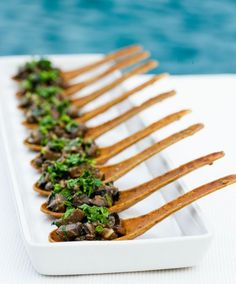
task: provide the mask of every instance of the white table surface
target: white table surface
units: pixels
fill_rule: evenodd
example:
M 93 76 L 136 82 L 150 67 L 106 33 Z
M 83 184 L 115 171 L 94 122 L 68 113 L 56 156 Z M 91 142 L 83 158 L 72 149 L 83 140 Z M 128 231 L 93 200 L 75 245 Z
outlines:
M 0 193 L 0 206 L 2 213 L 0 239 L 0 284 L 25 283 L 94 283 L 111 284 L 120 283 L 174 283 L 189 284 L 220 283 L 230 284 L 236 283 L 236 186 L 232 186 L 226 190 L 221 191 L 198 202 L 204 214 L 212 226 L 215 233 L 213 242 L 203 261 L 197 267 L 174 270 L 128 273 L 113 274 L 57 277 L 48 277 L 39 275 L 32 267 L 21 240 L 14 205 L 5 176 L 5 169 L 0 155 L 0 178 L 1 182 Z M 204 169 L 183 178 L 189 189 L 226 174 L 236 173 L 236 75 L 218 75 L 216 76 L 184 76 L 177 80 L 173 77 L 170 82 L 178 92 L 174 102 L 178 108 L 191 108 L 200 122 L 204 122 L 206 128 L 189 143 L 180 143 L 167 151 L 176 166 L 198 156 L 223 149 L 226 153 L 226 157 L 221 161 L 216 162 L 213 168 L 204 175 Z

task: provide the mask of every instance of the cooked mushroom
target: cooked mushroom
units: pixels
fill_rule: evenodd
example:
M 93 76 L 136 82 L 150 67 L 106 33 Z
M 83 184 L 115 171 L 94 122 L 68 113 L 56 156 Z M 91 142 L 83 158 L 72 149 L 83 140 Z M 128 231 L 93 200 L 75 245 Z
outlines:
M 48 205 L 47 207 L 51 210 L 55 211 L 56 212 L 65 212 L 66 207 L 65 203 L 66 199 L 63 195 L 59 194 L 54 194 L 50 195 L 50 196 L 48 200 Z
M 119 217 L 116 213 L 109 214 L 108 210 L 106 208 L 102 207 L 84 205 L 77 209 L 69 209 L 62 218 L 57 221 L 53 223 L 59 228 L 55 232 L 62 241 L 72 241 L 95 240 L 111 240 L 124 235 L 125 234 L 125 230 Z M 82 215 L 81 210 L 83 213 Z

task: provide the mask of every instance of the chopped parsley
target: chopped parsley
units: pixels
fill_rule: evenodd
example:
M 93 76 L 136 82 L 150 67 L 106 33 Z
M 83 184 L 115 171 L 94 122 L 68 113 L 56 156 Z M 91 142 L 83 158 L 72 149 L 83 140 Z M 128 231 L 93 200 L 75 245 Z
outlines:
M 43 98 L 48 99 L 54 97 L 62 92 L 62 89 L 56 86 L 46 86 L 48 87 L 42 86 L 38 86 L 40 87 L 37 87 L 34 93 L 36 95 Z
M 49 176 L 49 180 L 54 183 L 58 178 L 63 178 L 68 176 L 68 172 L 71 167 L 78 166 L 85 163 L 87 164 L 91 164 L 91 159 L 87 158 L 84 154 L 76 153 L 78 154 L 71 154 L 65 158 L 62 158 L 52 163 L 52 165 L 48 166 L 46 170 L 46 172 Z
M 85 194 L 89 197 L 94 193 L 96 189 L 102 185 L 102 181 L 93 175 L 92 174 L 92 173 L 87 170 L 78 178 L 70 179 L 69 178 L 66 182 L 66 187 L 63 188 L 60 184 L 56 183 L 54 186 L 54 188 L 53 192 L 55 193 L 59 193 L 61 194 L 69 200 L 71 200 L 71 198 L 74 193 L 73 191 L 76 190 L 76 194 L 78 195 Z
M 85 216 L 83 222 L 87 222 L 91 223 L 96 222 L 97 224 L 95 228 L 95 231 L 99 234 L 103 232 L 104 228 L 104 226 L 108 223 L 109 213 L 108 209 L 104 207 L 93 206 L 85 205 L 85 204 L 79 207 L 84 212 Z M 63 221 L 70 217 L 74 211 L 76 209 L 74 208 L 67 208 L 66 212 L 63 214 L 62 218 L 53 222 L 52 221 L 52 225 L 56 225 L 58 227 L 64 226 L 65 225 L 61 225 L 61 221 Z
M 35 117 L 37 121 L 39 121 L 45 117 L 47 116 L 56 117 L 60 117 L 65 114 L 66 114 L 69 109 L 70 105 L 68 100 L 59 100 L 58 98 L 54 97 L 53 98 L 49 98 L 51 99 L 41 101 L 40 99 L 34 99 L 35 102 L 34 103 L 31 110 L 31 115 Z
M 108 223 L 109 211 L 106 207 L 90 206 L 86 204 L 84 204 L 78 207 L 81 209 L 82 209 L 89 223 L 90 222 L 97 222 L 97 221 L 102 224 L 106 224 Z
M 52 68 L 49 61 L 45 60 L 42 60 L 38 62 L 36 61 L 32 61 L 31 63 L 27 63 L 24 68 L 26 72 L 25 76 L 20 85 L 23 91 L 34 91 L 40 86 L 55 85 L 59 85 L 60 83 L 60 72 L 57 68 Z
M 63 138 L 55 138 L 48 142 L 47 146 L 52 150 L 59 152 L 63 150 L 66 144 L 67 142 L 68 144 L 68 140 L 67 140 Z
M 104 207 L 94 206 L 84 204 L 79 207 L 79 209 L 80 209 L 84 212 L 85 216 L 84 220 L 82 221 L 91 223 L 95 222 L 98 223 L 98 224 L 95 229 L 97 233 L 102 233 L 104 229 L 104 227 L 103 226 L 107 224 L 109 220 L 109 214 L 110 214 L 108 209 Z M 75 209 L 73 208 L 68 208 L 61 219 L 62 220 L 64 220 L 71 216 Z M 59 226 L 60 222 L 54 221 L 52 224 Z
M 44 146 L 52 139 L 54 139 L 58 137 L 52 133 L 51 133 L 53 137 L 52 138 L 51 136 L 49 140 L 48 134 L 52 131 L 55 126 L 61 127 L 64 131 L 64 129 L 69 132 L 71 132 L 74 128 L 78 128 L 79 124 L 74 120 L 69 117 L 68 115 L 64 114 L 62 116 L 57 119 L 52 117 L 52 115 L 47 115 L 40 119 L 39 122 L 39 130 L 43 136 L 41 143 L 42 146 Z
M 26 71 L 31 71 L 31 72 L 35 71 L 44 70 L 50 71 L 48 70 L 52 70 L 56 69 L 52 66 L 52 62 L 45 58 L 41 58 L 37 60 L 32 60 L 28 62 L 27 61 L 23 67 Z

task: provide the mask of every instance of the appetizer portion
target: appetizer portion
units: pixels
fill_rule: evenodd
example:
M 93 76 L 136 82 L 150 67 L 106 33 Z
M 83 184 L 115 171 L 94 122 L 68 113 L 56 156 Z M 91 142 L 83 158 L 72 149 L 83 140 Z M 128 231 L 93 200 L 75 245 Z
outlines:
M 26 140 L 27 143 L 35 145 L 44 146 L 50 141 L 57 138 L 73 139 L 84 136 L 88 128 L 83 124 L 80 124 L 74 120 L 69 117 L 69 116 L 65 114 L 56 119 L 49 115 L 42 118 L 39 123 L 39 127 L 31 131 L 30 135 Z
M 56 138 L 49 141 L 48 142 L 45 147 L 41 150 L 40 154 L 35 157 L 31 163 L 33 167 L 39 170 L 42 170 L 46 168 L 53 161 L 57 160 L 61 157 L 68 157 L 68 155 L 73 154 L 79 154 L 89 158 L 94 158 L 99 155 L 99 151 L 98 147 L 94 141 L 90 140 L 91 141 L 86 141 L 81 138 L 77 138 L 69 140 L 70 139 L 60 138 Z
M 97 177 L 100 176 L 100 172 L 97 168 L 93 167 L 93 160 L 87 157 L 83 154 L 78 153 L 76 154 L 70 154 L 66 156 L 61 157 L 57 160 L 48 162 L 43 171 L 38 182 L 36 184 L 42 189 L 50 190 L 51 184 L 55 184 L 63 179 L 78 177 L 86 170 L 88 170 L 94 173 Z
M 76 118 L 80 117 L 80 113 L 78 107 L 72 105 L 71 102 L 60 95 L 60 89 L 53 87 L 49 87 L 45 88 L 41 88 L 34 93 L 28 92 L 24 97 L 20 99 L 19 107 L 24 110 L 26 119 L 25 123 L 34 124 L 38 124 L 42 118 L 48 115 L 52 116 L 53 118 L 57 119 L 64 114 L 69 116 L 71 118 Z
M 41 59 L 37 60 L 34 60 L 30 62 L 27 62 L 24 66 L 20 67 L 20 68 L 17 74 L 14 78 L 14 79 L 22 81 L 19 83 L 20 91 L 21 95 L 25 95 L 28 92 L 34 92 L 38 87 L 55 86 L 63 88 L 67 88 L 67 83 L 61 78 L 59 69 L 52 66 L 52 64 L 49 60 L 45 59 Z
M 122 222 L 117 213 L 109 213 L 108 209 L 104 207 L 90 206 L 85 204 L 76 209 L 68 209 L 62 218 L 52 223 L 58 227 L 55 232 L 59 241 L 65 241 L 104 240 L 112 240 L 125 235 L 125 229 L 122 225 Z
M 53 66 L 51 61 L 45 58 L 41 58 L 37 60 L 34 59 L 25 63 L 24 65 L 20 66 L 18 70 L 16 75 L 13 78 L 13 79 L 21 81 L 25 79 L 29 76 L 32 75 L 36 75 L 43 71 L 48 71 L 46 72 L 54 71 L 59 72 L 61 71 L 57 68 L 56 68 Z
M 51 192 L 47 201 L 47 208 L 54 212 L 65 212 L 68 207 L 72 207 L 75 208 L 83 204 L 111 207 L 115 201 L 119 199 L 119 194 L 118 190 L 111 182 L 103 184 L 104 175 L 99 169 L 93 166 L 93 160 L 90 159 L 78 153 L 79 154 L 71 154 L 65 157 L 62 157 L 56 161 L 48 163 L 36 184 L 37 187 L 43 190 Z
M 119 198 L 119 192 L 118 188 L 114 186 L 112 182 L 106 183 L 104 184 L 100 178 L 95 175 L 97 174 L 85 169 L 84 172 L 77 178 L 62 180 L 58 183 L 54 184 L 50 184 L 52 192 L 49 196 L 47 200 L 47 209 L 53 212 L 63 213 L 69 208 L 76 208 L 83 204 L 93 205 L 107 207 L 111 207 Z

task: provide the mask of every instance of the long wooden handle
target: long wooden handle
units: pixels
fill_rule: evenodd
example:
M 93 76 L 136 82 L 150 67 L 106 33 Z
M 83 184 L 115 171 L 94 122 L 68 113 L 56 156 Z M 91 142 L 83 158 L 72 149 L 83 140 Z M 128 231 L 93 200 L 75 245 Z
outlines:
M 90 111 L 84 113 L 83 112 L 81 117 L 76 120 L 80 122 L 85 122 L 102 113 L 119 103 L 123 101 L 132 95 L 140 91 L 153 84 L 157 81 L 168 76 L 168 74 L 166 73 L 162 73 L 153 77 L 142 84 L 128 91 L 116 98 Z
M 236 175 L 229 175 L 201 186 L 187 193 L 186 193 L 172 201 L 171 201 L 159 208 L 145 215 L 134 218 L 123 220 L 123 225 L 125 226 L 127 234 L 125 236 L 116 240 L 132 239 L 142 234 L 161 221 L 184 207 L 201 198 L 220 189 L 221 189 L 236 182 Z
M 93 100 L 94 100 L 110 90 L 116 87 L 126 80 L 133 76 L 144 73 L 156 67 L 158 62 L 154 61 L 149 61 L 145 63 L 144 63 L 128 72 L 124 73 L 122 76 L 103 87 L 93 92 L 88 95 L 72 100 L 72 102 L 75 106 L 82 107 L 84 106 Z
M 103 148 L 100 149 L 100 155 L 96 160 L 96 165 L 103 164 L 108 161 L 111 157 L 113 157 L 125 149 L 134 144 L 138 141 L 149 135 L 154 132 L 180 119 L 187 114 L 190 113 L 190 110 L 183 110 L 178 112 L 177 112 L 167 116 L 162 119 L 155 122 L 150 125 L 149 126 L 118 142 L 110 146 Z
M 61 76 L 66 80 L 70 80 L 76 77 L 94 69 L 110 61 L 116 60 L 120 58 L 121 57 L 127 56 L 133 53 L 141 51 L 143 48 L 139 45 L 130 45 L 132 46 L 125 47 L 116 51 L 109 53 L 106 55 L 101 59 L 95 62 L 90 63 L 78 68 L 74 70 L 61 72 Z
M 120 115 L 119 115 L 113 119 L 106 122 L 97 126 L 89 128 L 87 132 L 86 133 L 85 138 L 90 139 L 95 139 L 127 120 L 135 115 L 145 109 L 170 97 L 171 97 L 177 93 L 173 90 L 168 92 L 167 92 L 156 96 L 150 99 L 143 103 L 139 106 L 134 107 Z
M 72 79 L 76 77 L 100 66 L 110 61 L 112 61 L 120 58 L 121 57 L 127 56 L 133 53 L 138 52 L 142 50 L 142 47 L 139 45 L 133 45 L 118 50 L 108 54 L 101 59 L 95 62 L 93 62 L 84 66 L 81 67 L 74 70 L 69 71 L 61 72 L 61 76 L 66 80 L 68 80 Z
M 64 93 L 65 96 L 70 96 L 88 86 L 105 77 L 113 73 L 114 71 L 122 69 L 134 64 L 138 63 L 138 62 L 147 58 L 151 54 L 148 52 L 142 52 L 137 54 L 136 54 L 116 63 L 104 71 L 100 73 L 81 82 L 68 86 Z
M 120 191 L 119 200 L 108 210 L 111 212 L 120 212 L 132 206 L 163 187 L 172 182 L 197 169 L 206 165 L 212 165 L 214 161 L 223 157 L 225 152 L 217 152 L 199 158 L 189 162 L 185 164 L 151 180 L 133 188 L 126 190 Z
M 203 124 L 199 123 L 191 126 L 164 139 L 159 142 L 156 143 L 139 153 L 119 163 L 112 165 L 105 166 L 101 167 L 102 174 L 103 173 L 104 173 L 106 182 L 114 181 L 125 174 L 132 169 L 144 161 L 156 154 L 173 144 L 177 143 L 177 142 L 194 134 L 203 128 Z

